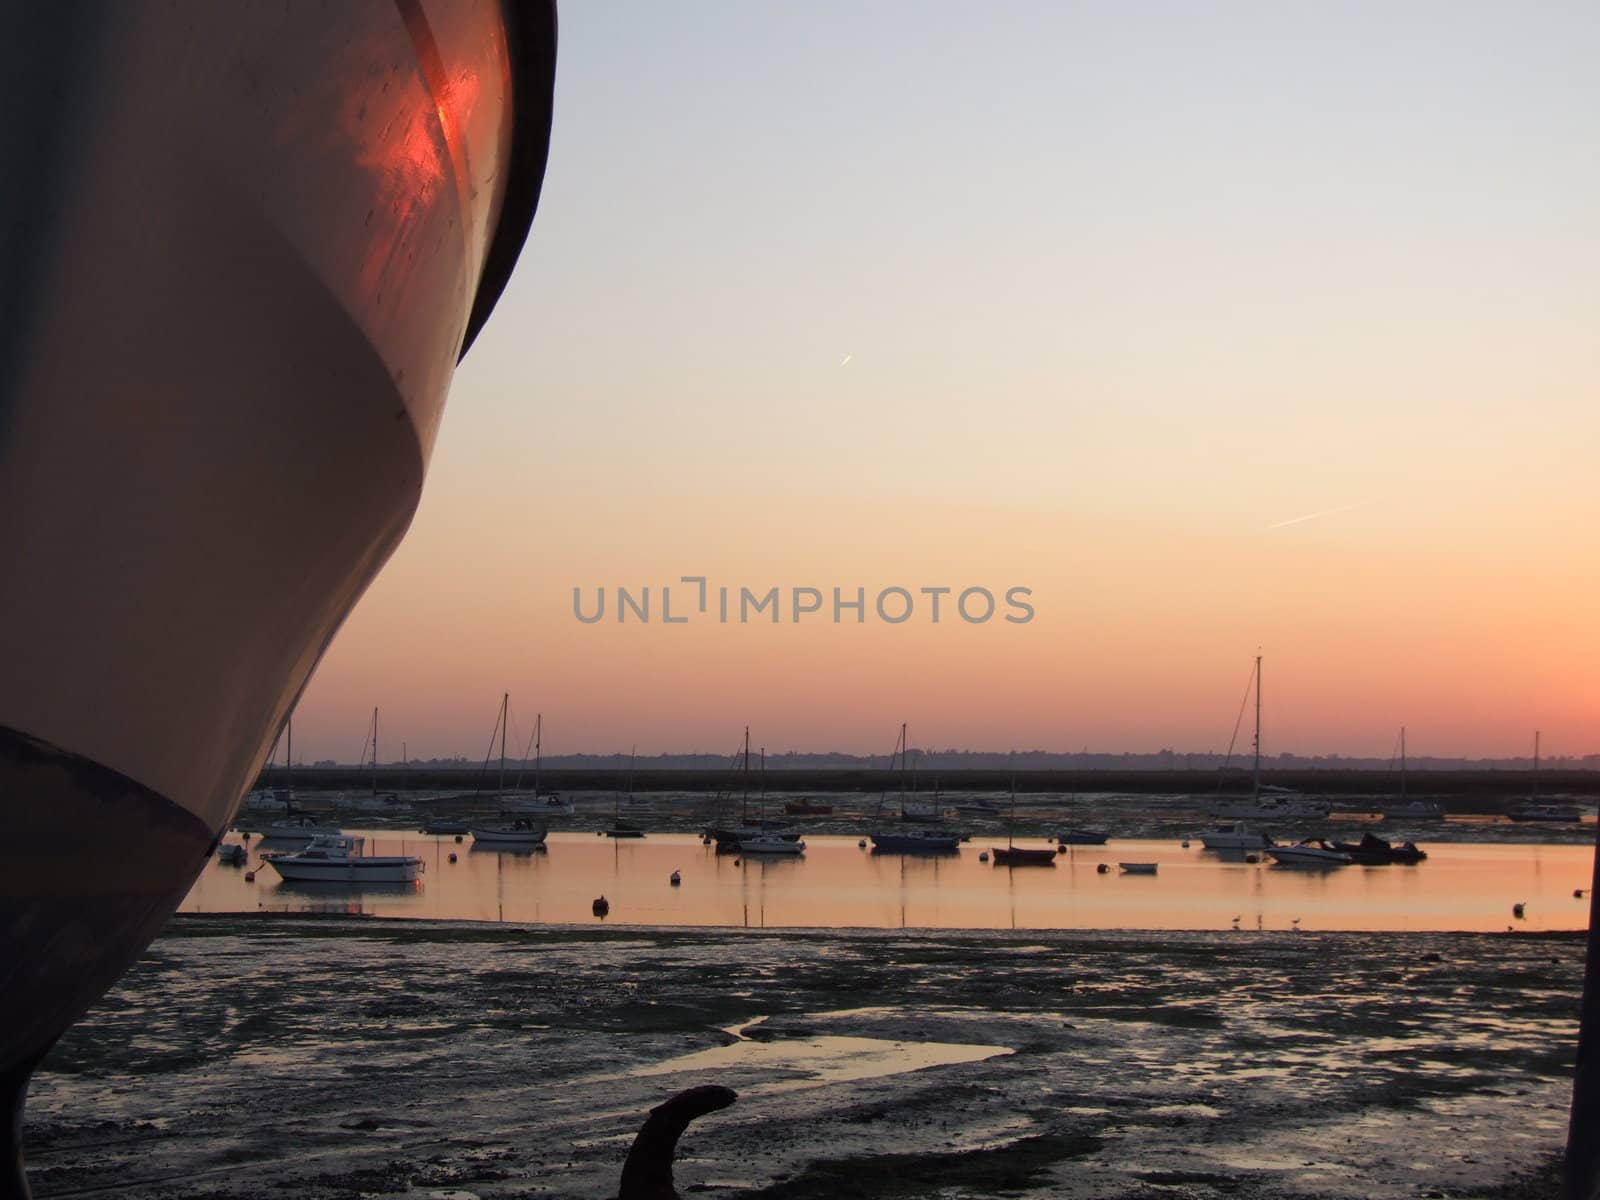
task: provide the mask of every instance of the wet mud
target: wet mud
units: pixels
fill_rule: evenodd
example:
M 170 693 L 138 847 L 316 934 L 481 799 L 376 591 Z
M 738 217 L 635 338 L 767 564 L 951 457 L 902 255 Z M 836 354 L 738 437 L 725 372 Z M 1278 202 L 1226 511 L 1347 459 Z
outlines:
M 801 1200 L 816 1197 L 1388 1197 L 1540 1195 L 1553 1187 L 1548 1165 L 1564 1141 L 1583 947 L 1579 937 L 1437 934 L 840 932 L 540 928 L 329 917 L 184 916 L 176 920 L 117 988 L 59 1044 L 36 1077 L 25 1128 L 35 1195 L 139 1198 L 612 1197 L 629 1145 L 650 1108 L 681 1088 L 716 1082 L 739 1091 L 737 1104 L 694 1123 L 681 1144 L 676 1179 L 683 1194 Z

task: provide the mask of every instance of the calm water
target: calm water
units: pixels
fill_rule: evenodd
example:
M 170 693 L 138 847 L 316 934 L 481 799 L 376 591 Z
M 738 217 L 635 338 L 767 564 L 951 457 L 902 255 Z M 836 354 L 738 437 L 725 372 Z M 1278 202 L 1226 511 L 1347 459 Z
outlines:
M 426 872 L 414 885 L 366 886 L 285 884 L 267 867 L 247 884 L 244 869 L 209 863 L 181 907 L 184 912 L 332 912 L 420 918 L 565 924 L 595 924 L 591 903 L 602 893 L 610 901 L 610 923 L 672 926 L 1229 929 L 1237 915 L 1242 929 L 1299 927 L 1309 930 L 1576 930 L 1587 926 L 1588 902 L 1572 893 L 1589 887 L 1594 850 L 1586 845 L 1423 843 L 1431 857 L 1419 866 L 1347 867 L 1322 871 L 1229 861 L 1174 841 L 1113 840 L 1105 847 L 1074 848 L 1051 867 L 1001 868 L 977 859 L 993 842 L 976 838 L 952 856 L 926 857 L 875 854 L 859 848 L 855 837 L 811 836 L 803 860 L 760 860 L 718 855 L 692 834 L 656 834 L 639 840 L 615 841 L 583 833 L 551 833 L 547 849 L 529 854 L 472 848 L 472 841 L 366 831 L 368 853 L 420 855 Z M 1118 861 L 1158 862 L 1156 876 L 1121 875 Z M 681 887 L 668 884 L 674 869 L 682 873 Z M 260 859 L 252 839 L 251 870 Z

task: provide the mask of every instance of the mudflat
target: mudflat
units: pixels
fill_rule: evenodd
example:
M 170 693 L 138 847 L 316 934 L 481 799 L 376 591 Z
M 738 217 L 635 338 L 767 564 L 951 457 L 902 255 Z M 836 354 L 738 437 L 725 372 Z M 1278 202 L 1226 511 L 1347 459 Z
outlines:
M 718 1082 L 741 1093 L 735 1106 L 694 1123 L 680 1145 L 677 1185 L 685 1194 L 767 1197 L 1398 1197 L 1539 1194 L 1564 1139 L 1583 955 L 1581 935 L 835 931 L 538 927 L 332 916 L 180 916 L 112 993 L 65 1037 L 35 1076 L 25 1134 L 36 1197 L 111 1196 L 156 1200 L 261 1197 L 609 1197 L 646 1110 L 683 1087 Z

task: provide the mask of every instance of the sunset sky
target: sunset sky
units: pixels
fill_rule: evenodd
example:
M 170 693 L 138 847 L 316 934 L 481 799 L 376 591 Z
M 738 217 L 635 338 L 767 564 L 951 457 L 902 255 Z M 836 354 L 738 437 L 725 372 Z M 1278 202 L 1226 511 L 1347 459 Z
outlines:
M 1253 655 L 1265 655 L 1266 751 L 1387 755 L 1403 723 L 1414 755 L 1525 755 L 1537 726 L 1550 754 L 1600 750 L 1600 484 L 1600 162 L 1592 131 L 1600 103 L 1600 7 L 1453 3 L 1024 5 L 567 5 L 562 11 L 554 132 L 540 215 L 508 293 L 456 379 L 416 524 L 325 657 L 295 719 L 296 758 L 355 760 L 373 704 L 382 707 L 383 756 L 483 755 L 501 693 L 510 690 L 521 737 L 542 710 L 546 752 L 730 751 L 746 722 L 767 748 L 887 753 L 903 720 L 920 746 L 1201 752 L 1226 748 Z M 867 622 L 664 623 L 577 622 L 572 588 L 691 593 L 683 574 L 729 586 L 868 590 Z M 1031 587 L 1032 622 L 878 621 L 870 597 L 886 587 Z

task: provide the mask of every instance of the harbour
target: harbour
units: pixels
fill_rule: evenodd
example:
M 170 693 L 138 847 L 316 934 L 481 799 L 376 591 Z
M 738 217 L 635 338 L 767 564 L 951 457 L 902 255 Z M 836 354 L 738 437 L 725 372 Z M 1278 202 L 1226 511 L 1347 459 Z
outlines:
M 426 867 L 414 884 L 289 884 L 261 866 L 261 848 L 251 849 L 248 865 L 208 864 L 181 906 L 182 913 L 338 913 L 450 921 L 592 924 L 594 898 L 607 897 L 611 924 L 672 927 L 1225 930 L 1240 929 L 1383 931 L 1573 931 L 1587 928 L 1591 846 L 1543 841 L 1422 840 L 1429 857 L 1419 865 L 1347 865 L 1335 870 L 1302 870 L 1275 865 L 1266 856 L 1203 851 L 1197 839 L 1111 838 L 1106 845 L 1063 847 L 1050 869 L 1011 868 L 978 859 L 1006 841 L 1003 835 L 974 833 L 951 854 L 878 853 L 851 834 L 807 834 L 803 856 L 778 858 L 718 852 L 693 831 L 657 832 L 635 839 L 601 838 L 591 831 L 550 832 L 542 849 L 475 845 L 471 837 L 359 829 L 373 854 L 419 856 Z M 1156 863 L 1154 877 L 1128 878 L 1117 866 L 1127 860 Z

